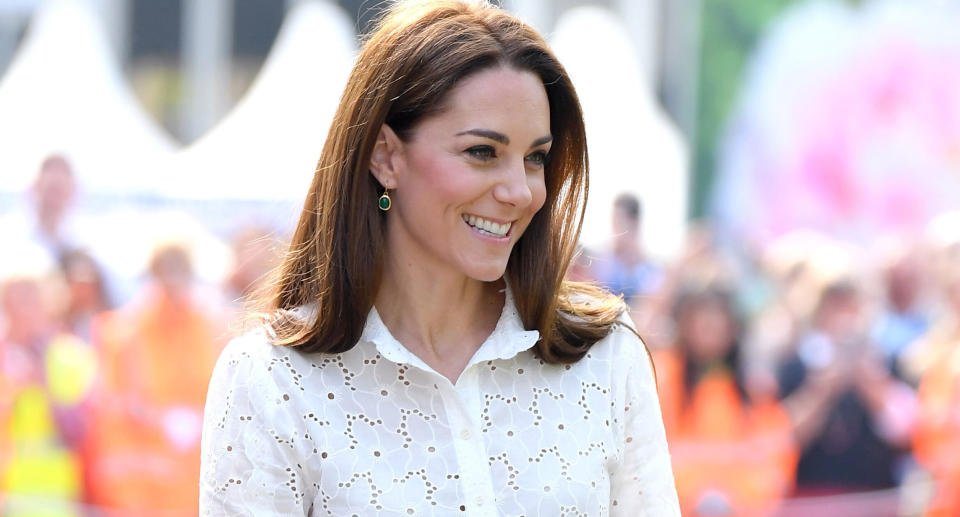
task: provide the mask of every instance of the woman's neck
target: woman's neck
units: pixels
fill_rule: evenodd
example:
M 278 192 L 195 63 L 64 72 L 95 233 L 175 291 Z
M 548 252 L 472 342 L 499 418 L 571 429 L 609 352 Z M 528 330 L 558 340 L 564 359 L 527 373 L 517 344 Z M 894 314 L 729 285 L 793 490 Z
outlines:
M 457 380 L 469 361 L 496 326 L 504 303 L 503 281 L 484 282 L 470 278 L 457 271 L 438 271 L 413 261 L 393 260 L 385 264 L 382 281 L 375 302 L 376 307 L 384 323 L 395 338 L 432 368 L 453 382 Z

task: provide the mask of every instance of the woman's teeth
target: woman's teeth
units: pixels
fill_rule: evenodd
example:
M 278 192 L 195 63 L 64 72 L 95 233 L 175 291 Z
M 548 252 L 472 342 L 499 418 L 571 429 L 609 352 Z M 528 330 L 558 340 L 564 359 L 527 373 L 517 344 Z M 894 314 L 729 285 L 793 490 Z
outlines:
M 462 217 L 465 222 L 482 233 L 488 234 L 495 237 L 502 237 L 506 236 L 512 226 L 512 222 L 502 224 L 486 220 L 477 216 L 464 214 Z

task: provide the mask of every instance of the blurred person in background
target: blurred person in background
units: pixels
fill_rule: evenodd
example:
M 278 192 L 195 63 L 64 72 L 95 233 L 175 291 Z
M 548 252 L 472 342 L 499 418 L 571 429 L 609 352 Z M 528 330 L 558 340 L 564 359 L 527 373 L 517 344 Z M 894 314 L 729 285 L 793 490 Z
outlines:
M 922 305 L 925 285 L 923 259 L 919 249 L 906 243 L 899 243 L 898 252 L 890 253 L 880 272 L 883 286 L 882 308 L 870 328 L 870 338 L 883 355 L 891 372 L 898 378 L 915 385 L 918 379 L 912 378 L 908 372 L 901 371 L 901 358 L 910 346 L 928 331 L 930 323 L 927 308 Z
M 694 225 L 689 228 L 683 251 L 677 259 L 666 265 L 656 288 L 632 306 L 630 316 L 636 323 L 647 344 L 653 348 L 673 347 L 675 338 L 674 310 L 677 299 L 681 292 L 692 290 L 707 289 L 715 285 L 731 286 L 740 284 L 737 269 L 731 259 L 719 246 L 712 231 L 705 226 Z
M 65 156 L 58 154 L 51 154 L 42 161 L 29 191 L 29 207 L 24 213 L 14 214 L 2 223 L 4 236 L 13 246 L 19 243 L 31 243 L 40 246 L 47 251 L 54 260 L 59 260 L 62 254 L 80 244 L 76 226 L 69 216 L 75 200 L 77 186 L 73 168 Z
M 35 238 L 51 252 L 57 259 L 76 243 L 69 227 L 68 216 L 74 200 L 76 189 L 76 183 L 72 167 L 63 155 L 51 155 L 43 161 L 32 189 L 35 212 Z
M 897 486 L 899 458 L 908 445 L 915 408 L 914 394 L 909 387 L 891 376 L 882 357 L 868 340 L 864 298 L 861 288 L 850 278 L 841 278 L 831 282 L 821 291 L 810 324 L 781 365 L 779 378 L 784 404 L 791 417 L 795 438 L 802 451 L 797 470 L 797 495 L 819 495 L 889 488 Z
M 94 258 L 86 250 L 74 249 L 66 252 L 60 259 L 60 269 L 69 290 L 69 300 L 65 314 L 65 324 L 69 331 L 91 343 L 91 327 L 95 318 L 101 313 L 111 308 L 106 281 L 101 268 Z
M 916 430 L 913 440 L 915 456 L 920 464 L 928 470 L 936 482 L 927 517 L 954 517 L 960 514 L 960 242 L 942 251 L 939 283 L 943 292 L 943 312 L 935 319 L 930 331 L 915 346 L 924 357 L 926 367 L 923 371 L 918 393 L 919 407 Z
M 66 265 L 66 256 L 78 250 L 83 250 L 90 260 L 97 264 L 97 274 L 101 281 L 100 288 L 116 288 L 119 281 L 117 272 L 106 268 L 111 257 L 98 255 L 99 250 L 93 244 L 96 240 L 96 236 L 104 233 L 104 225 L 75 210 L 80 189 L 75 171 L 68 158 L 61 154 L 50 154 L 42 161 L 22 204 L 17 204 L 16 208 L 0 218 L 0 239 L 10 250 L 23 246 L 32 246 L 42 248 L 54 262 Z M 108 285 L 105 279 L 111 280 Z
M 84 485 L 81 449 L 87 430 L 87 400 L 97 372 L 96 356 L 89 345 L 77 337 L 63 331 L 63 312 L 68 296 L 55 264 L 44 249 L 27 247 L 10 250 L 0 266 L 0 306 L 3 323 L 0 327 L 0 494 L 7 494 L 0 513 L 9 517 L 35 515 L 64 516 L 81 515 L 76 504 L 84 499 Z
M 633 305 L 642 297 L 651 293 L 657 289 L 661 281 L 662 272 L 647 256 L 643 248 L 641 231 L 642 225 L 642 204 L 635 195 L 624 193 L 616 197 L 613 205 L 612 226 L 613 238 L 610 250 L 593 259 L 591 266 L 590 276 L 613 293 L 622 295 L 627 303 Z
M 104 371 L 96 398 L 93 427 L 86 447 L 90 468 L 92 502 L 121 514 L 133 514 L 148 509 L 174 515 L 197 515 L 200 437 L 203 407 L 207 385 L 225 334 L 224 322 L 215 309 L 198 300 L 191 258 L 186 246 L 177 242 L 159 244 L 152 253 L 149 268 L 150 278 L 139 297 L 128 305 L 102 315 L 94 324 L 94 336 L 103 357 Z
M 733 297 L 725 290 L 715 285 L 682 290 L 676 301 L 673 314 L 676 327 L 674 347 L 655 351 L 659 390 L 683 515 L 692 516 L 768 516 L 792 487 L 797 457 L 789 418 L 778 402 L 775 382 L 750 382 L 745 371 L 740 341 L 742 325 L 735 311 Z
M 830 264 L 823 265 L 822 255 L 834 255 L 832 251 L 836 244 L 820 234 L 805 231 L 786 234 L 756 251 L 758 260 L 752 266 L 747 288 L 750 299 L 748 303 L 754 312 L 746 332 L 744 344 L 750 360 L 760 369 L 776 370 L 805 331 L 805 326 L 816 306 L 818 294 L 826 283 L 830 282 L 837 266 Z M 817 250 L 818 258 L 813 252 Z

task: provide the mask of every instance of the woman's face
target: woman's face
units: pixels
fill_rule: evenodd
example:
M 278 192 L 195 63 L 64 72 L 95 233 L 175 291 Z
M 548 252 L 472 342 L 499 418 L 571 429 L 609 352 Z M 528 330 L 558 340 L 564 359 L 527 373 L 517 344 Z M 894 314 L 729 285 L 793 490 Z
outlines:
M 390 193 L 394 204 L 388 215 L 388 238 L 390 255 L 438 272 L 454 271 L 480 281 L 492 281 L 500 278 L 505 271 L 511 250 L 545 200 L 544 162 L 551 143 L 549 103 L 541 80 L 532 73 L 499 66 L 473 74 L 462 80 L 449 94 L 442 112 L 419 121 L 408 141 L 399 144 L 395 181 Z
M 73 309 L 96 309 L 103 303 L 100 299 L 100 281 L 94 266 L 84 259 L 78 258 L 70 262 L 65 269 L 67 283 L 70 293 L 70 304 Z
M 689 308 L 679 321 L 681 337 L 688 348 L 688 352 L 696 361 L 705 363 L 716 360 L 724 356 L 734 344 L 734 324 L 721 302 L 715 301 L 702 301 Z

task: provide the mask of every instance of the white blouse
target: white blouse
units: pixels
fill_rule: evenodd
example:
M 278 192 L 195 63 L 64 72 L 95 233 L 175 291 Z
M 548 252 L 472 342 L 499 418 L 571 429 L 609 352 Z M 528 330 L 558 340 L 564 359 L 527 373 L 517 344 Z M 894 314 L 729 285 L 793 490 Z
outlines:
M 201 515 L 457 515 L 680 516 L 653 373 L 643 343 L 620 324 L 573 365 L 548 364 L 536 358 L 531 350 L 540 333 L 524 330 L 508 288 L 504 309 L 496 327 L 454 384 L 395 341 L 373 308 L 357 346 L 342 354 L 312 354 L 269 344 L 263 330 L 235 339 L 225 348 L 212 375 L 204 418 L 200 505 Z

